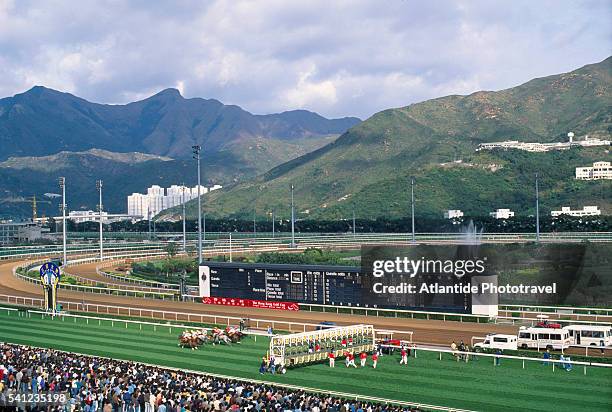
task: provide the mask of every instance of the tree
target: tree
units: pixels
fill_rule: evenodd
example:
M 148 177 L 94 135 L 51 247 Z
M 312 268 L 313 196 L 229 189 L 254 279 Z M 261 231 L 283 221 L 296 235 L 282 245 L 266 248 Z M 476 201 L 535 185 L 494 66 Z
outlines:
M 177 247 L 175 243 L 176 242 L 169 242 L 165 247 L 165 252 L 167 253 L 168 259 L 172 259 L 177 253 Z

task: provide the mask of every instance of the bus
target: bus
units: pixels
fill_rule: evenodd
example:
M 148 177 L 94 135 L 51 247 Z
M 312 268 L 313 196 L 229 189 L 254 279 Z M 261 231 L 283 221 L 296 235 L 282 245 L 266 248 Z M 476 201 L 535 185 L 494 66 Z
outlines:
M 572 343 L 567 327 L 557 329 L 537 327 L 521 327 L 519 330 L 517 346 L 524 349 L 531 348 L 557 350 L 567 349 Z
M 610 326 L 590 325 L 569 325 L 568 328 L 572 344 L 579 345 L 597 346 L 601 347 L 608 346 L 612 346 L 612 329 Z

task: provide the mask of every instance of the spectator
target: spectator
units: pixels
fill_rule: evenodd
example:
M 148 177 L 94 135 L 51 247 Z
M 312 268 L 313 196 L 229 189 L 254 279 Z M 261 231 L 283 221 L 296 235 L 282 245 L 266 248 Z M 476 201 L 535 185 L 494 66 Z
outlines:
M 546 349 L 546 350 L 543 355 L 544 362 L 543 360 L 542 365 L 547 366 L 548 366 L 550 362 L 548 361 L 551 359 L 551 355 L 549 349 Z
M 339 399 L 328 395 L 307 393 L 299 390 L 291 390 L 262 383 L 252 383 L 173 370 L 131 362 L 85 356 L 60 351 L 0 343 L 0 407 L 5 406 L 8 391 L 47 391 L 51 393 L 67 393 L 69 399 L 64 407 L 52 409 L 64 412 L 75 410 L 94 412 L 162 412 L 242 410 L 261 411 L 312 411 L 317 412 L 340 411 L 377 411 L 384 412 L 417 411 L 417 409 Z

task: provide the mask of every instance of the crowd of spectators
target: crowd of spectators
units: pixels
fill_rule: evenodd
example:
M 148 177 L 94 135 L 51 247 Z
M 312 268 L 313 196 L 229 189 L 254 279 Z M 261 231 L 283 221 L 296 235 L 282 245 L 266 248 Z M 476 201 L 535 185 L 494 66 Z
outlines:
M 0 343 L 0 406 L 7 406 L 14 394 L 65 394 L 66 402 L 62 405 L 18 403 L 17 407 L 24 410 L 33 411 L 43 410 L 47 411 L 162 412 L 207 411 L 331 411 L 335 412 L 404 411 L 414 411 L 418 409 L 343 399 L 331 396 L 287 389 L 280 386 L 228 379 L 123 361 L 80 355 L 54 350 Z

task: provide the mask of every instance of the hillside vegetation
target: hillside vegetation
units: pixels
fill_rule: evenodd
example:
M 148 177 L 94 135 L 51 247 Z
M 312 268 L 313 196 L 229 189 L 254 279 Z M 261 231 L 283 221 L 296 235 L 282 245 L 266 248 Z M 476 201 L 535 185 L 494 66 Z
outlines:
M 534 214 L 534 174 L 540 174 L 541 204 L 543 212 L 565 206 L 599 205 L 607 214 L 611 212 L 612 181 L 583 182 L 574 180 L 574 167 L 590 165 L 594 161 L 611 159 L 609 147 L 601 147 L 542 153 L 515 151 L 474 151 L 479 143 L 506 140 L 545 142 L 564 141 L 568 131 L 573 131 L 579 139 L 585 136 L 609 138 L 612 127 L 612 96 L 610 90 L 612 57 L 571 72 L 533 80 L 517 87 L 496 92 L 479 92 L 466 96 L 450 96 L 380 112 L 346 132 L 335 141 L 306 155 L 280 165 L 250 182 L 236 185 L 207 197 L 204 208 L 212 216 L 247 216 L 272 210 L 289 210 L 290 185 L 295 184 L 295 195 L 298 218 L 347 218 L 354 208 L 358 217 L 365 218 L 406 216 L 409 212 L 410 176 L 416 179 L 416 214 L 427 216 L 440 216 L 445 209 L 461 209 L 470 215 L 484 215 L 496 208 L 510 208 L 523 215 Z M 190 204 L 190 215 L 195 216 L 194 204 Z

